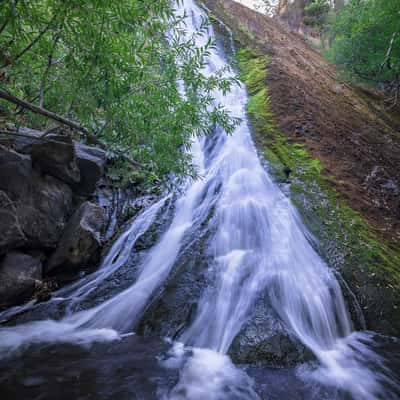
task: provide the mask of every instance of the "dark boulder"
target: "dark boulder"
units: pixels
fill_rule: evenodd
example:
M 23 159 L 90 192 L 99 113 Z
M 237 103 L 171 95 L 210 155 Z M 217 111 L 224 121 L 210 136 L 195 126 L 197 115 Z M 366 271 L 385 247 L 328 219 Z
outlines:
M 72 192 L 69 186 L 59 180 L 48 175 L 44 175 L 32 168 L 30 156 L 20 154 L 12 150 L 0 145 L 0 189 L 6 195 L 2 197 L 5 207 L 1 207 L 2 213 L 19 228 L 26 240 L 22 243 L 18 240 L 13 241 L 11 237 L 3 243 L 2 252 L 12 249 L 23 243 L 26 247 L 37 247 L 54 248 L 64 228 L 66 221 L 72 210 Z
M 80 267 L 95 263 L 99 260 L 101 241 L 100 234 L 105 222 L 105 214 L 103 208 L 95 204 L 88 202 L 84 202 L 74 214 L 69 221 L 56 250 L 51 257 L 47 266 L 46 272 L 61 268 L 73 271 Z
M 18 252 L 10 252 L 5 256 L 0 264 L 0 307 L 2 308 L 21 303 L 29 299 L 32 295 L 35 289 L 36 282 L 42 278 L 42 266 L 39 260 L 28 255 Z
M 20 223 L 18 218 L 17 211 L 14 204 L 4 191 L 0 191 L 0 229 L 1 233 L 0 238 L 0 254 L 2 254 L 6 251 L 17 247 L 23 245 L 26 241 L 26 237 L 23 231 Z
M 40 138 L 43 134 L 43 132 L 27 128 L 21 127 L 18 129 L 18 133 L 23 134 L 20 136 L 14 135 L 5 137 L 0 139 L 0 143 L 6 146 L 12 148 L 19 153 L 26 154 L 30 154 L 33 146 L 40 142 Z
M 27 182 L 30 180 L 32 172 L 32 164 L 29 156 L 20 154 L 12 150 L 0 145 L 0 189 L 6 192 L 10 198 L 14 199 L 22 196 L 21 191 Z
M 270 305 L 266 295 L 260 297 L 257 301 L 248 319 L 234 340 L 230 348 L 229 353 L 234 362 L 241 363 L 267 362 L 269 364 L 279 366 L 291 366 L 303 362 L 312 358 L 312 354 L 283 324 Z
M 152 301 L 145 311 L 137 328 L 137 332 L 145 336 L 152 336 L 177 338 L 191 323 L 196 314 L 197 304 L 205 288 L 211 284 L 207 272 L 209 257 L 205 255 L 209 246 L 210 232 L 206 230 L 201 231 L 197 225 L 188 232 L 182 245 L 182 251 L 176 261 L 168 278 L 163 286 L 155 295 Z M 149 244 L 147 238 L 154 228 L 152 228 L 146 234 L 143 240 L 138 241 L 135 248 L 140 251 L 145 246 Z
M 107 160 L 105 151 L 95 147 L 75 142 L 61 128 L 57 128 L 54 133 L 48 134 L 43 138 L 43 132 L 38 131 L 20 127 L 19 132 L 25 136 L 12 136 L 0 139 L 0 144 L 21 154 L 30 155 L 32 160 L 33 166 L 44 173 L 57 178 L 70 185 L 77 194 L 83 196 L 90 196 L 95 190 L 99 181 L 104 174 L 104 171 Z
M 39 167 L 41 171 L 57 178 L 68 184 L 72 184 L 80 182 L 80 170 L 79 170 L 76 158 L 74 144 L 70 136 L 51 134 L 46 136 L 46 140 L 32 145 L 31 152 L 32 161 L 34 165 Z
M 81 178 L 78 184 L 74 184 L 73 188 L 76 193 L 85 196 L 90 196 L 96 188 L 97 184 L 103 175 L 106 163 L 106 152 L 100 149 L 79 143 L 75 143 L 75 149 L 77 164 L 79 168 Z

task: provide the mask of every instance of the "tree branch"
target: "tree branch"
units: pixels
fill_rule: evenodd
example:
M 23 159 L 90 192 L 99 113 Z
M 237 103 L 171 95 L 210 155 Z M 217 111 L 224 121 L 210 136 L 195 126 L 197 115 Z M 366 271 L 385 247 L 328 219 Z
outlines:
M 57 31 L 53 38 L 53 43 L 52 48 L 48 57 L 48 61 L 47 66 L 43 74 L 41 81 L 39 95 L 39 107 L 43 107 L 44 96 L 45 92 L 45 86 L 47 79 L 47 77 L 53 64 L 53 57 L 58 41 L 59 40 L 62 28 L 62 23 L 60 23 L 58 27 Z
M 0 28 L 0 36 L 6 27 L 9 21 L 9 19 L 6 19 L 2 26 Z
M 81 125 L 73 121 L 67 119 L 57 114 L 40 107 L 27 102 L 11 94 L 4 89 L 0 88 L 0 98 L 8 101 L 18 106 L 44 116 L 48 118 L 56 121 L 88 136 L 89 131 Z
M 390 59 L 393 48 L 393 46 L 396 36 L 399 35 L 399 32 L 394 32 L 391 37 L 388 48 L 385 58 L 380 67 L 380 72 L 382 72 L 386 64 L 388 67 L 388 69 L 391 69 L 390 63 Z
M 4 68 L 14 63 L 33 47 L 42 37 L 48 30 L 51 26 L 56 17 L 55 14 L 50 21 L 42 31 L 37 35 L 35 39 L 28 44 L 28 45 L 13 58 L 9 61 L 7 63 L 3 64 L 1 68 Z
M 11 94 L 4 89 L 0 88 L 0 98 L 8 101 L 18 106 L 45 117 L 58 122 L 63 125 L 67 126 L 89 138 L 96 144 L 104 149 L 108 146 L 99 139 L 86 128 L 79 124 L 75 122 L 65 118 L 57 114 L 43 108 L 32 104 L 25 101 Z M 144 165 L 132 159 L 126 155 L 122 153 L 117 153 L 120 157 L 132 165 L 132 166 L 142 168 L 142 169 L 146 168 Z

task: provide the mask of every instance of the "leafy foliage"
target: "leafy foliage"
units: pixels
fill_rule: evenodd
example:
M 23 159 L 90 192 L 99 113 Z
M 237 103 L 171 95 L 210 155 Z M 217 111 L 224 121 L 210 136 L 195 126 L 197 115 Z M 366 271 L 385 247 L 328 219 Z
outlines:
M 331 29 L 333 40 L 331 55 L 332 59 L 352 77 L 383 86 L 391 93 L 391 101 L 395 103 L 399 100 L 400 77 L 400 2 L 396 0 L 350 0 L 349 4 L 341 10 L 332 24 Z
M 305 13 L 304 21 L 306 24 L 311 25 L 317 28 L 321 29 L 325 23 L 329 12 L 331 8 L 330 3 L 326 0 L 314 0 L 304 8 L 304 15 Z
M 195 36 L 184 35 L 183 19 L 175 12 L 169 0 L 11 0 L 2 2 L 0 10 L 0 80 L 3 87 L 18 97 L 80 122 L 106 143 L 110 155 L 122 152 L 144 165 L 147 178 L 166 178 L 172 173 L 179 175 L 194 174 L 188 149 L 193 136 L 206 134 L 218 123 L 229 132 L 233 130 L 235 123 L 222 107 L 213 105 L 213 90 L 228 91 L 235 81 L 223 78 L 220 71 L 210 78 L 206 78 L 201 71 L 214 44 L 210 40 L 201 48 L 195 47 Z M 49 122 L 39 116 L 25 113 L 9 104 L 1 104 L 1 110 L 18 123 L 43 129 Z M 196 35 L 203 35 L 208 28 L 205 22 Z M 185 88 L 185 96 L 179 89 L 179 81 Z
M 314 0 L 309 4 L 305 6 L 305 14 L 308 15 L 319 15 L 328 12 L 330 9 L 330 5 L 328 1 L 326 0 Z

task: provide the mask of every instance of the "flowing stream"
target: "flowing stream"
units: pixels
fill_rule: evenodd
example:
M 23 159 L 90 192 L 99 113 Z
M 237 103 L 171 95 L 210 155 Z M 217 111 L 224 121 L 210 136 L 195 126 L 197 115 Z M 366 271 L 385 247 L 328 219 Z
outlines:
M 187 182 L 182 195 L 165 197 L 141 213 L 113 245 L 98 271 L 57 292 L 52 302 L 64 304 L 64 317 L 56 320 L 38 320 L 0 329 L 0 356 L 11 358 L 28 347 L 42 343 L 87 343 L 119 340 L 134 330 L 154 296 L 170 275 L 180 254 L 185 238 L 196 233 L 200 226 L 213 223 L 211 246 L 207 251 L 207 274 L 212 282 L 201 294 L 193 320 L 182 330 L 162 362 L 166 369 L 177 369 L 179 377 L 172 387 L 159 392 L 160 399 L 260 399 L 253 381 L 243 370 L 235 366 L 227 355 L 230 346 L 251 314 L 252 308 L 260 294 L 267 294 L 271 306 L 287 328 L 305 346 L 312 351 L 316 361 L 299 367 L 296 374 L 304 379 L 337 388 L 344 394 L 342 398 L 366 399 L 395 398 L 388 388 L 394 385 L 384 368 L 384 360 L 372 350 L 372 334 L 354 332 L 341 289 L 334 274 L 313 248 L 313 241 L 290 201 L 273 181 L 258 158 L 245 113 L 247 98 L 245 87 L 236 86 L 225 96 L 218 92 L 214 93 L 217 103 L 221 104 L 234 116 L 243 120 L 231 137 L 218 128 L 212 138 L 193 140 L 192 153 L 201 179 Z M 173 202 L 173 214 L 167 229 L 141 260 L 134 281 L 124 290 L 87 308 L 82 306 L 83 302 L 126 264 L 135 243 L 151 226 L 167 202 Z M 191 0 L 184 0 L 180 12 L 185 11 L 187 36 L 197 32 L 207 14 Z M 235 73 L 227 67 L 227 62 L 221 49 L 215 48 L 203 73 L 210 75 L 220 70 L 231 76 Z M 37 306 L 31 304 L 4 312 L 0 319 L 6 319 Z M 213 29 L 209 26 L 208 35 L 196 37 L 199 45 L 214 37 Z

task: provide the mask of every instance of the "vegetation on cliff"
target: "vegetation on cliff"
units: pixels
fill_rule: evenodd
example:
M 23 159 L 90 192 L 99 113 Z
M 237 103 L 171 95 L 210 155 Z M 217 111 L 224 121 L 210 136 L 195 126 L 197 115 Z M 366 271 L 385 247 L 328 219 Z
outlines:
M 342 1 L 316 0 L 295 0 L 291 2 L 279 0 L 277 9 L 274 10 L 276 15 L 286 21 L 288 25 L 310 37 L 312 42 L 316 35 L 320 36 L 325 54 L 341 69 L 345 76 L 351 80 L 366 83 L 378 87 L 386 92 L 386 103 L 391 109 L 399 104 L 400 90 L 400 2 L 396 0 L 350 0 L 346 2 Z M 264 0 L 268 4 L 272 3 L 268 0 Z
M 352 0 L 338 13 L 329 26 L 332 44 L 330 54 L 335 63 L 341 67 L 350 77 L 380 86 L 386 90 L 388 94 L 387 101 L 391 107 L 399 104 L 400 98 L 400 2 L 396 0 L 379 1 L 375 0 L 364 1 Z
M 175 11 L 168 0 L 78 1 L 39 0 L 35 1 L 11 0 L 5 2 L 0 9 L 0 82 L 2 92 L 0 110 L 3 121 L 8 122 L 8 131 L 16 131 L 20 125 L 43 130 L 50 127 L 53 122 L 43 116 L 61 117 L 74 123 L 86 139 L 107 148 L 109 156 L 117 158 L 115 163 L 120 166 L 122 158 L 135 166 L 146 179 L 167 177 L 170 173 L 181 174 L 194 174 L 189 153 L 182 150 L 188 149 L 192 136 L 206 133 L 216 124 L 222 124 L 229 132 L 235 123 L 220 106 L 213 106 L 211 93 L 214 88 L 228 90 L 232 82 L 217 73 L 208 80 L 200 71 L 214 43 L 208 42 L 201 48 L 196 48 L 192 37 L 184 37 L 182 19 Z M 186 96 L 181 96 L 178 81 L 185 85 Z M 204 24 L 197 34 L 201 35 L 205 28 Z

